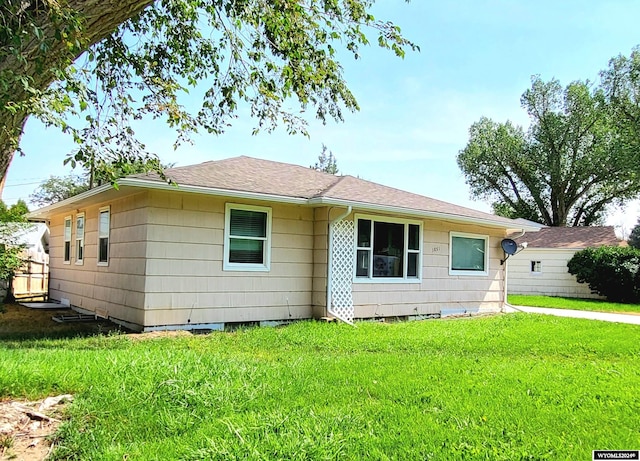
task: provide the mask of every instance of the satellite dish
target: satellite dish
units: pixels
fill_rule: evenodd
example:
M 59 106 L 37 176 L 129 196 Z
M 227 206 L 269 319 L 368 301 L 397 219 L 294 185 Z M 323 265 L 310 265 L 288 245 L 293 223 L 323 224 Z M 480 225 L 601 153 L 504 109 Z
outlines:
M 504 252 L 508 255 L 514 255 L 517 251 L 517 244 L 514 240 L 506 238 L 501 241 L 501 246 Z

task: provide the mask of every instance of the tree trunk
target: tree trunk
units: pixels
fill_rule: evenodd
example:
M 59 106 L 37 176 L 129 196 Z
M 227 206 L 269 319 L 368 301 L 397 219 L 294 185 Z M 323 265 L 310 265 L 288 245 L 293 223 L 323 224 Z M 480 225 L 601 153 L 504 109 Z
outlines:
M 153 3 L 154 0 L 68 0 L 65 7 L 74 11 L 83 19 L 83 38 L 87 48 L 112 34 L 121 23 L 134 16 Z M 0 62 L 0 72 L 9 71 L 32 79 L 32 86 L 39 90 L 45 90 L 54 80 L 54 70 L 69 60 L 65 43 L 56 40 L 45 56 L 41 56 L 40 41 L 33 38 L 30 42 L 26 43 L 22 54 L 27 60 L 27 65 L 20 64 L 12 55 Z M 17 148 L 28 113 L 14 113 L 1 106 L 0 115 L 0 198 L 3 191 L 7 172 Z M 36 19 L 40 25 L 45 37 L 53 41 L 56 31 L 45 10 Z M 29 94 L 25 92 L 22 83 L 16 83 L 7 91 L 12 97 L 12 102 L 17 103 L 27 101 Z M 42 60 L 40 71 L 35 67 L 38 59 Z M 70 57 L 76 59 L 78 55 Z

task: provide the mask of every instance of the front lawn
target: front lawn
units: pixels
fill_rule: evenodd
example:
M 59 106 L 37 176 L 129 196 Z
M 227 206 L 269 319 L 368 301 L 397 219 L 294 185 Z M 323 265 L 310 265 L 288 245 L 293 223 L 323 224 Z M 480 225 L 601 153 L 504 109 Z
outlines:
M 532 295 L 518 295 L 512 294 L 508 296 L 508 301 L 511 305 L 518 306 L 546 307 L 551 308 L 591 311 L 607 312 L 630 313 L 640 314 L 640 304 L 631 304 L 617 303 L 600 300 L 559 297 Z
M 0 339 L 0 397 L 34 398 L 68 392 L 76 396 L 59 436 L 53 459 L 148 460 L 232 460 L 236 459 L 339 460 L 382 459 L 409 460 L 587 460 L 594 449 L 639 449 L 640 433 L 640 326 L 518 313 L 473 319 L 424 321 L 392 324 L 360 323 L 357 327 L 303 321 L 283 328 L 258 328 L 234 332 L 145 339 L 136 336 L 118 335 L 70 339 Z

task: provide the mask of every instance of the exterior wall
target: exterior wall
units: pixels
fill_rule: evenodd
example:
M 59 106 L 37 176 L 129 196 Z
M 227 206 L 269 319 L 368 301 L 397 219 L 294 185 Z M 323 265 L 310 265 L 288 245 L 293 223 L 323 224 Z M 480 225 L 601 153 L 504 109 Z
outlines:
M 508 294 L 523 294 L 603 299 L 598 294 L 592 294 L 587 284 L 578 283 L 575 277 L 568 272 L 567 263 L 578 249 L 548 249 L 528 248 L 509 258 L 508 263 Z M 531 261 L 541 261 L 542 272 L 537 273 L 531 272 Z
M 158 326 L 213 324 L 220 323 L 312 318 L 312 291 L 314 263 L 314 209 L 292 205 L 267 203 L 174 192 L 152 191 L 149 198 L 146 273 L 146 295 L 144 305 L 144 326 Z M 272 207 L 271 267 L 269 272 L 241 271 L 223 271 L 223 253 L 225 210 L 225 203 L 257 205 Z
M 138 194 L 57 215 L 51 221 L 51 273 L 50 294 L 52 299 L 69 301 L 72 306 L 106 316 L 137 328 L 204 328 L 215 324 L 309 318 L 327 316 L 326 303 L 329 221 L 344 212 L 344 208 L 315 208 L 169 191 L 149 190 Z M 448 311 L 496 311 L 502 308 L 504 293 L 501 241 L 504 230 L 425 218 L 423 222 L 422 277 L 419 282 L 381 283 L 356 281 L 352 284 L 355 318 L 397 317 L 439 314 Z M 270 271 L 223 271 L 225 208 L 228 203 L 271 207 L 272 222 Z M 490 236 L 488 274 L 481 276 L 449 275 L 449 240 L 451 231 Z M 97 237 L 99 208 L 110 205 L 111 215 L 109 266 L 97 266 Z M 75 265 L 75 215 L 85 212 L 85 256 L 83 265 Z M 73 224 L 71 264 L 64 264 L 64 217 L 71 215 Z M 354 220 L 354 214 L 344 219 Z
M 370 283 L 354 282 L 353 287 L 355 318 L 400 317 L 470 311 L 498 311 L 503 306 L 504 290 L 504 266 L 499 263 L 504 256 L 499 243 L 505 235 L 504 231 L 472 225 L 463 225 L 439 220 L 425 219 L 423 223 L 422 262 L 422 279 L 420 283 Z M 450 231 L 463 232 L 489 236 L 489 269 L 487 276 L 477 276 L 449 275 L 449 235 Z
M 142 193 L 107 203 L 102 203 L 55 216 L 50 223 L 50 280 L 49 287 L 51 299 L 66 302 L 85 311 L 94 312 L 99 315 L 135 325 L 142 325 L 144 318 L 143 310 L 145 285 L 146 219 L 146 194 Z M 101 266 L 97 264 L 98 215 L 100 207 L 110 205 L 109 266 Z M 85 233 L 84 260 L 81 265 L 76 264 L 77 258 L 75 246 L 76 231 L 75 226 L 76 214 L 85 212 Z M 72 217 L 71 260 L 69 264 L 64 264 L 64 219 L 67 215 Z
M 327 315 L 326 303 L 327 297 L 327 276 L 328 254 L 328 240 L 329 218 L 330 210 L 328 207 L 314 208 L 314 230 L 313 269 L 312 293 L 313 315 L 314 318 L 320 318 Z

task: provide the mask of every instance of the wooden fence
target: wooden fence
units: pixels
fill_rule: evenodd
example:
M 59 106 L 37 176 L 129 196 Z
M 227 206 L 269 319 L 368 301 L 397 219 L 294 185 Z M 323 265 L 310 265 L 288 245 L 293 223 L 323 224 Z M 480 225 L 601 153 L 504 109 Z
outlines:
M 16 299 L 44 297 L 48 296 L 49 270 L 49 266 L 48 262 L 34 261 L 30 259 L 25 261 L 23 267 L 15 273 L 12 286 L 13 294 Z

